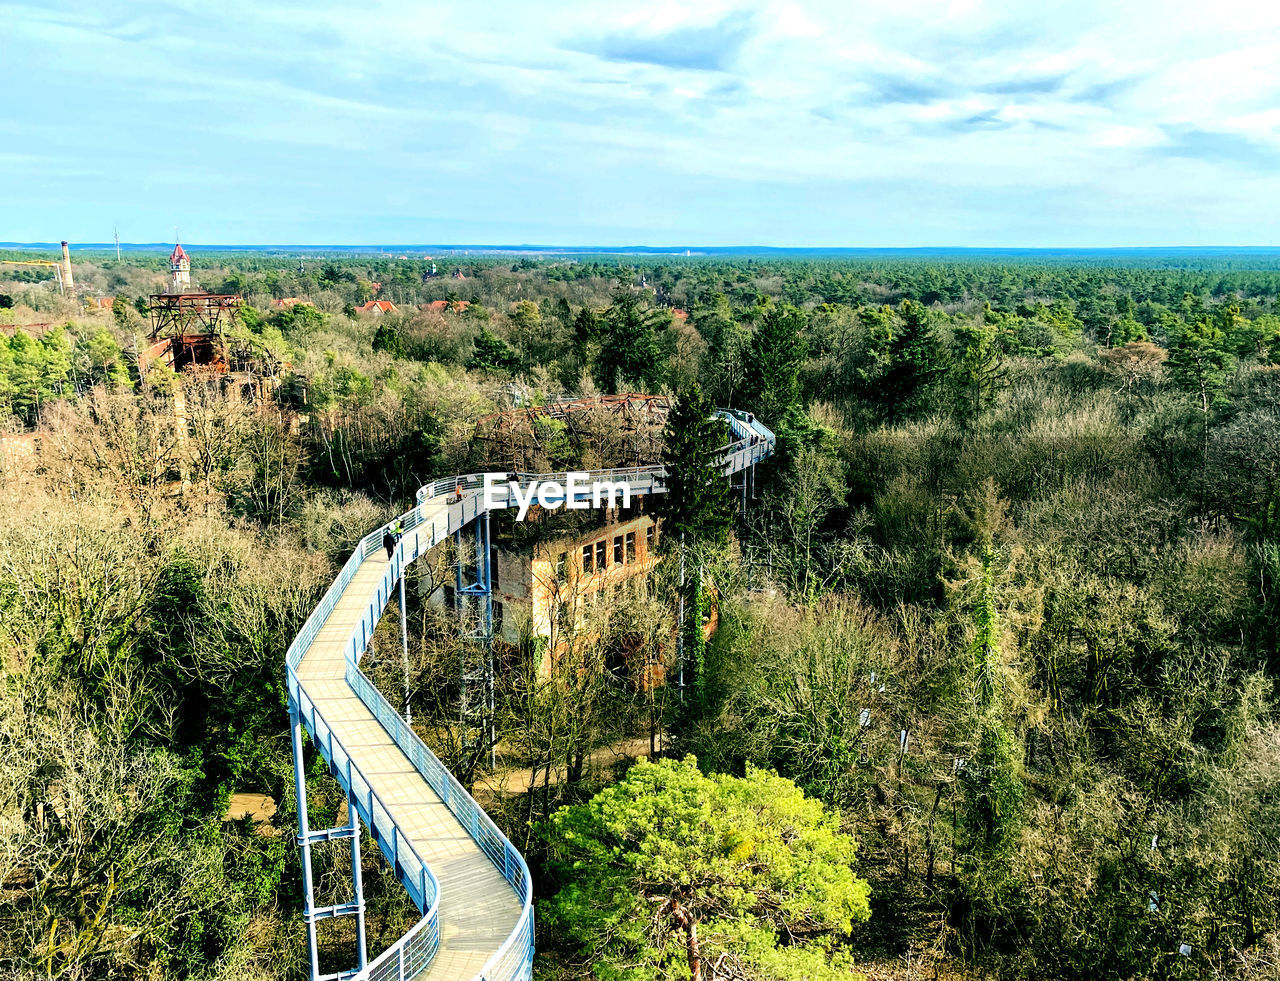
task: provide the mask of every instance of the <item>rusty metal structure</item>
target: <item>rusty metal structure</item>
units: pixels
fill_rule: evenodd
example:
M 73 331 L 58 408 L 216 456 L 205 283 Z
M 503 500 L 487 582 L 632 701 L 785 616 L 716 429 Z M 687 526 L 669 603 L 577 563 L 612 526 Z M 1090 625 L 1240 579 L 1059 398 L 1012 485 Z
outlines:
M 253 350 L 246 338 L 227 333 L 244 301 L 240 295 L 199 292 L 153 294 L 150 298 L 149 309 L 151 320 L 150 344 L 141 354 L 142 364 L 160 363 L 176 371 L 191 368 L 208 369 L 258 387 L 260 396 L 273 387 L 283 363 Z
M 534 472 L 554 468 L 557 456 L 566 455 L 582 460 L 585 468 L 656 465 L 661 459 L 662 431 L 673 400 L 668 396 L 633 393 L 573 399 L 554 399 L 543 405 L 512 409 L 487 415 L 477 421 L 472 439 L 472 455 L 476 462 L 512 470 Z
M 151 335 L 153 339 L 194 334 L 222 334 L 224 326 L 229 325 L 244 302 L 239 294 L 222 294 L 194 291 L 192 292 L 151 294 L 148 305 L 151 321 Z

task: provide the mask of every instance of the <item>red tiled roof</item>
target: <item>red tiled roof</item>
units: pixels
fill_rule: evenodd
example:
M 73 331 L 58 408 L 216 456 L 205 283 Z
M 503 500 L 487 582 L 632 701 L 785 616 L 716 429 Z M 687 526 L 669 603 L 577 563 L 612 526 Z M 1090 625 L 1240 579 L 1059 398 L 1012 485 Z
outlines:
M 377 312 L 382 313 L 395 312 L 396 308 L 390 301 L 384 300 L 372 300 L 356 308 L 358 312 L 365 313 Z
M 442 313 L 449 310 L 458 313 L 465 311 L 470 305 L 470 301 L 460 300 L 449 301 L 447 300 L 436 300 L 422 305 L 421 309 L 429 311 Z
M 176 244 L 173 252 L 170 257 L 171 262 L 175 262 L 182 258 L 187 257 L 185 252 L 180 244 Z

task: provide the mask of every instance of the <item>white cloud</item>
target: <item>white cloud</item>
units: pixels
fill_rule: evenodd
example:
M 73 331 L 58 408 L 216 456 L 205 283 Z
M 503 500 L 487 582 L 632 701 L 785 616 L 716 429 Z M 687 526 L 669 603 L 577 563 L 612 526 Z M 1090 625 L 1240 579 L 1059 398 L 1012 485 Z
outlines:
M 1007 215 L 989 227 L 1014 228 L 1027 211 L 1023 192 L 1127 202 L 1113 234 L 1165 226 L 1165 211 L 1216 199 L 1221 235 L 1265 237 L 1264 215 L 1280 206 L 1280 191 L 1254 180 L 1280 141 L 1280 10 L 1252 5 L 1041 3 L 796 0 L 665 2 L 643 7 L 588 2 L 468 5 L 375 1 L 358 6 L 322 0 L 306 8 L 233 1 L 140 13 L 133 4 L 108 1 L 89 11 L 76 5 L 0 3 L 7 34 L 0 86 L 37 93 L 0 123 L 13 151 L 0 160 L 0 213 L 24 215 L 25 227 L 75 220 L 100 204 L 104 185 L 125 196 L 146 187 L 152 200 L 177 171 L 189 195 L 192 174 L 210 174 L 207 202 L 227 214 L 254 205 L 235 191 L 261 185 L 260 170 L 318 176 L 278 190 L 273 213 L 294 194 L 299 212 L 333 211 L 335 223 L 407 198 L 472 216 L 476 226 L 553 227 L 566 207 L 622 230 L 653 226 L 645 201 L 622 190 L 641 182 L 687 204 L 669 221 L 695 239 L 719 242 L 752 202 L 768 198 L 810 200 L 809 187 L 825 187 L 858 208 L 863 190 L 888 181 L 962 233 L 983 209 Z M 92 145 L 106 182 L 63 188 L 43 215 L 31 207 L 45 178 L 26 158 L 63 159 L 82 153 Z M 828 234 L 824 216 L 791 207 L 772 227 L 793 242 Z M 521 198 L 494 192 L 515 173 L 527 184 Z M 1248 185 L 1262 197 L 1246 206 L 1236 189 Z M 1026 238 L 1045 240 L 1045 227 L 1027 225 Z M 1214 208 L 1204 203 L 1202 229 L 1211 230 Z M 328 200 L 306 196 L 329 181 Z M 724 195 L 706 195 L 707 181 L 727 188 Z M 594 194 L 613 211 L 601 217 Z

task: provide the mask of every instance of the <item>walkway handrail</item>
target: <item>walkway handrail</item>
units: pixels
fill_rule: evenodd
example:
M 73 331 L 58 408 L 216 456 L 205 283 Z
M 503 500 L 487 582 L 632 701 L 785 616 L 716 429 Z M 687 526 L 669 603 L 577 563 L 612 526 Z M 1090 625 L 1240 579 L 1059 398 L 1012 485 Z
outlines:
M 500 965 L 506 966 L 508 952 L 519 950 L 522 961 L 526 952 L 531 958 L 533 949 L 533 919 L 531 877 L 524 858 L 488 815 L 355 665 L 347 665 L 347 680 L 360 700 L 381 723 L 417 770 L 494 864 L 522 902 L 522 911 L 516 927 L 503 944 L 485 963 L 479 975 L 486 980 L 516 977 L 515 973 L 493 970 Z
M 350 792 L 367 823 L 374 831 L 374 836 L 401 878 L 415 903 L 424 914 L 423 922 L 437 919 L 439 891 L 438 882 L 428 866 L 397 826 L 381 798 L 316 708 L 315 704 L 300 683 L 294 671 L 290 668 L 288 680 L 290 695 L 298 704 L 299 710 L 315 744 L 326 758 L 334 775 Z
M 718 409 L 716 415 L 725 420 L 734 438 L 716 451 L 721 457 L 721 466 L 727 474 L 739 471 L 768 457 L 775 447 L 776 439 L 774 433 L 747 413 Z M 483 489 L 486 478 L 491 471 L 466 474 L 442 478 L 421 487 L 415 495 L 419 504 L 431 499 L 456 497 L 459 488 L 464 494 Z M 660 481 L 666 475 L 665 466 L 658 464 L 595 470 L 589 471 L 594 480 L 608 480 L 626 477 L 652 477 Z M 553 473 L 513 472 L 509 475 L 522 482 L 564 479 L 568 471 Z
M 396 874 L 424 916 L 409 931 L 354 976 L 355 981 L 407 981 L 426 971 L 440 943 L 439 908 L 441 886 L 352 758 L 299 679 L 297 668 L 366 559 L 381 548 L 385 530 L 397 524 L 403 533 L 361 616 L 343 642 L 346 683 L 500 873 L 520 901 L 521 911 L 514 929 L 484 964 L 474 981 L 526 981 L 531 976 L 534 945 L 534 921 L 531 877 L 525 859 L 477 803 L 361 671 L 358 664 L 407 565 L 482 514 L 488 508 L 481 492 L 486 474 L 472 474 L 440 479 L 418 490 L 416 507 L 362 538 L 337 577 L 303 625 L 285 655 L 288 696 L 335 777 L 342 783 Z M 776 443 L 772 432 L 746 414 L 719 410 L 734 438 L 718 451 L 721 468 L 729 475 L 768 457 Z M 635 490 L 662 492 L 665 467 L 648 466 L 591 471 L 593 480 L 624 480 Z M 427 503 L 446 506 L 443 528 L 433 522 L 422 535 Z M 564 473 L 548 475 L 518 475 L 521 479 L 552 480 L 566 478 Z M 502 492 L 502 504 L 510 505 L 510 498 Z

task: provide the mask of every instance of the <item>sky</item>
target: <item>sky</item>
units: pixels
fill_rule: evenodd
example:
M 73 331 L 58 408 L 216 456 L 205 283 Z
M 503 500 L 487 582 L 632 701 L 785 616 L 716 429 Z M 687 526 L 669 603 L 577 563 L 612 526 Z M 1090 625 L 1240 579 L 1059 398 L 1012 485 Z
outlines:
M 224 244 L 354 244 L 765 245 L 789 247 L 1074 247 L 1280 245 L 1280 4 L 1071 0 L 828 2 L 821 0 L 647 2 L 330 2 L 15 2 L 0 0 L 0 241 L 108 242 L 117 227 L 122 241 Z

